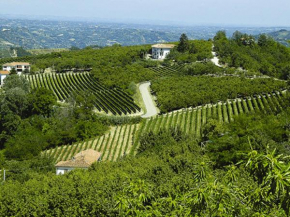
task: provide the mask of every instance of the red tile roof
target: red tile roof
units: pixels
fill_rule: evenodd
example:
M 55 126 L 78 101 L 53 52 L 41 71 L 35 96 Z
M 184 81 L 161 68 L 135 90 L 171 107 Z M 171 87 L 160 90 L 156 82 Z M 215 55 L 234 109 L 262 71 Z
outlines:
M 11 73 L 8 71 L 0 71 L 0 74 L 3 75 L 9 75 Z
M 28 66 L 31 64 L 27 62 L 13 62 L 9 63 L 3 64 L 3 66 L 14 66 L 21 65 Z
M 170 49 L 175 47 L 177 45 L 171 44 L 156 44 L 151 46 L 153 47 L 151 48 L 170 48 Z
M 101 153 L 96 151 L 92 149 L 88 149 L 77 154 L 70 160 L 66 161 L 61 161 L 59 162 L 54 166 L 59 167 L 64 167 L 81 168 L 87 168 L 89 167 L 101 157 Z

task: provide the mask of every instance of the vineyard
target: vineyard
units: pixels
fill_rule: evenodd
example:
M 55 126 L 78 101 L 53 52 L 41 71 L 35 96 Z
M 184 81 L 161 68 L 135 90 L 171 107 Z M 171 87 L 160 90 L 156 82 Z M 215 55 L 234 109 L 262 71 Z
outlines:
M 110 89 L 103 86 L 92 76 L 88 73 L 64 73 L 60 74 L 53 73 L 47 74 L 25 75 L 25 78 L 30 82 L 32 89 L 42 87 L 47 89 L 52 90 L 58 100 L 61 101 L 65 100 L 70 97 L 71 93 L 78 93 L 84 91 L 89 91 L 94 94 L 95 98 L 95 106 L 99 111 L 103 111 L 107 113 L 111 113 L 114 115 L 130 114 L 135 113 L 141 110 L 134 102 L 132 98 L 124 92 L 118 88 Z
M 234 116 L 241 114 L 247 113 L 262 112 L 268 113 L 281 111 L 285 107 L 284 98 L 284 93 L 279 92 L 275 92 L 270 94 L 260 95 L 250 98 L 231 100 L 226 102 L 222 102 L 215 104 L 208 104 L 200 107 L 184 109 L 168 113 L 155 117 L 148 119 L 141 125 L 139 130 L 134 141 L 134 146 L 131 150 L 131 154 L 135 155 L 140 141 L 141 136 L 149 132 L 157 133 L 161 129 L 178 128 L 186 134 L 193 136 L 196 138 L 200 138 L 202 133 L 202 126 L 206 124 L 208 119 L 216 119 L 220 122 L 230 123 L 234 120 Z
M 105 135 L 96 139 L 73 145 L 62 146 L 58 148 L 45 151 L 44 153 L 53 158 L 56 162 L 69 159 L 79 152 L 91 148 L 102 153 L 102 161 L 115 161 L 121 158 L 122 156 L 130 154 L 132 155 L 136 154 L 139 144 L 141 136 L 149 132 L 157 133 L 161 129 L 178 128 L 186 134 L 193 136 L 196 138 L 200 138 L 202 133 L 202 126 L 206 124 L 208 119 L 216 119 L 220 122 L 229 123 L 233 121 L 235 116 L 246 113 L 263 112 L 268 113 L 281 111 L 285 107 L 284 98 L 284 94 L 280 92 L 276 92 L 270 94 L 260 95 L 250 98 L 231 100 L 214 104 L 209 104 L 195 108 L 183 109 L 148 119 L 146 119 L 140 124 L 126 125 L 115 127 L 113 127 L 111 131 Z
M 148 68 L 151 70 L 156 73 L 157 76 L 169 76 L 179 74 L 180 71 L 183 67 L 183 65 L 173 65 L 175 66 L 170 66 L 168 67 L 164 66 L 160 67 L 156 67 Z
M 135 124 L 133 125 L 124 125 L 116 127 L 112 127 L 109 133 L 108 133 L 103 136 L 94 139 L 79 143 L 78 144 L 62 146 L 54 149 L 50 149 L 44 152 L 44 155 L 48 156 L 54 159 L 55 162 L 63 161 L 71 159 L 75 155 L 81 151 L 89 149 L 93 149 L 101 153 L 102 153 L 102 161 L 115 161 L 121 158 L 130 153 L 132 147 L 134 136 L 140 125 Z

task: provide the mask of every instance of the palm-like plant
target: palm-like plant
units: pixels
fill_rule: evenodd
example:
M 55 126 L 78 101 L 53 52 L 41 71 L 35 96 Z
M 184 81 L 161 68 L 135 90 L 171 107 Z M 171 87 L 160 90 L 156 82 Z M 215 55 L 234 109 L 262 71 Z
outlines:
M 248 155 L 249 157 L 247 162 L 245 165 L 246 169 L 253 175 L 254 179 L 258 182 L 258 186 L 249 198 L 249 202 L 251 202 L 256 208 L 264 203 L 271 207 L 274 202 L 277 205 L 282 207 L 287 214 L 289 214 L 290 202 L 290 165 L 285 164 L 285 160 L 290 157 L 288 156 L 284 157 L 283 155 L 276 155 L 276 150 L 270 151 L 267 146 L 266 153 L 267 154 L 259 153 L 253 149 Z M 254 199 L 255 201 L 251 200 Z

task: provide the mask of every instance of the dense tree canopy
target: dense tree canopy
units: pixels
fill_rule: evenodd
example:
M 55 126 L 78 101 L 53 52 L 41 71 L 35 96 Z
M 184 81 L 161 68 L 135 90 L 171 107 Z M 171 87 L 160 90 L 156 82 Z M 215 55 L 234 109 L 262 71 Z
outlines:
M 191 106 L 197 106 L 208 103 L 215 103 L 220 100 L 225 101 L 228 99 L 234 99 L 240 97 L 250 96 L 254 94 L 264 93 L 268 93 L 274 90 L 279 90 L 282 88 L 286 88 L 287 84 L 282 81 L 278 81 L 271 79 L 251 79 L 235 77 L 217 77 L 201 76 L 197 77 L 189 76 L 178 77 L 174 76 L 172 77 L 162 78 L 152 83 L 152 88 L 157 97 L 158 104 L 162 112 L 166 112 Z
M 186 63 L 190 63 L 198 61 L 206 61 L 212 57 L 212 52 L 211 54 L 212 48 L 212 43 L 211 41 L 199 40 L 187 40 L 183 35 L 178 45 L 178 46 L 171 50 L 170 54 L 167 57 L 167 61 L 175 60 L 173 61 L 179 64 Z
M 20 159 L 18 160 L 28 159 L 38 155 L 44 149 L 72 143 L 76 141 L 87 139 L 104 133 L 108 128 L 107 123 L 93 113 L 93 107 L 90 103 L 89 97 L 84 97 L 79 93 L 74 100 L 77 103 L 72 103 L 64 106 L 56 104 L 56 99 L 52 92 L 46 89 L 36 89 L 30 90 L 28 81 L 21 76 L 16 75 L 7 77 L 0 96 L 0 150 L 5 147 L 5 154 L 8 159 Z
M 215 51 L 216 51 L 222 63 L 232 67 L 241 67 L 247 70 L 258 71 L 265 75 L 274 76 L 279 78 L 286 79 L 289 77 L 289 72 L 290 52 L 289 48 L 284 46 L 270 38 L 265 35 L 260 35 L 257 42 L 255 40 L 252 36 L 238 32 L 233 33 L 233 38 L 227 39 L 224 32 L 218 32 L 214 38 Z
M 274 148 L 283 141 L 277 141 L 274 134 L 268 134 L 268 128 L 273 122 L 268 120 L 268 115 L 257 117 L 263 125 L 258 131 L 252 132 L 251 139 L 246 142 L 249 148 L 244 149 L 242 161 L 237 164 L 233 164 L 232 157 L 233 148 L 226 152 L 220 148 L 225 147 L 221 143 L 224 136 L 240 137 L 242 141 L 245 135 L 238 132 L 247 128 L 244 123 L 257 129 L 255 116 L 247 117 L 241 117 L 236 123 L 225 128 L 228 134 L 218 138 L 215 143 L 216 150 L 209 146 L 201 147 L 198 143 L 174 130 L 162 131 L 156 134 L 152 133 L 145 135 L 144 144 L 135 158 L 126 158 L 119 162 L 111 163 L 95 163 L 89 171 L 77 170 L 62 176 L 56 176 L 51 173 L 47 173 L 52 167 L 48 159 L 37 159 L 40 165 L 35 167 L 36 159 L 29 162 L 25 161 L 20 165 L 14 162 L 10 162 L 11 173 L 7 173 L 8 179 L 6 183 L 0 186 L 0 212 L 4 215 L 29 215 L 33 213 L 37 215 L 67 215 L 74 216 L 88 215 L 111 216 L 144 216 L 149 215 L 164 216 L 169 215 L 192 216 L 262 216 L 287 216 L 289 212 L 289 161 Z M 277 130 L 284 131 L 289 138 L 289 123 L 285 121 L 285 115 L 289 115 L 289 110 L 281 116 L 271 117 L 275 119 Z M 274 146 L 266 147 L 263 142 L 259 140 L 260 133 L 268 135 L 268 139 L 272 140 Z M 223 156 L 222 167 L 217 156 Z M 239 144 L 231 144 L 238 149 Z M 216 165 L 220 165 L 219 169 L 216 169 Z M 47 174 L 43 176 L 45 170 Z

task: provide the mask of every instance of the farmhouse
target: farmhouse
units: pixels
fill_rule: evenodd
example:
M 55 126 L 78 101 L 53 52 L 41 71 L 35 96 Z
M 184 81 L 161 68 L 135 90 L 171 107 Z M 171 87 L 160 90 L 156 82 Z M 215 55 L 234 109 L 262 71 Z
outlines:
M 77 154 L 70 160 L 66 161 L 61 161 L 59 162 L 55 165 L 56 169 L 56 173 L 57 175 L 62 174 L 64 174 L 76 168 L 88 169 L 94 162 L 100 161 L 101 155 L 101 153 L 96 151 L 92 149 L 88 149 Z
M 0 86 L 2 86 L 4 82 L 4 80 L 7 76 L 8 74 L 9 76 L 9 71 L 0 71 Z
M 20 75 L 26 70 L 30 71 L 30 63 L 24 62 L 10 62 L 12 63 L 7 63 L 3 65 L 3 71 L 9 71 L 9 72 L 14 68 L 16 71 L 18 75 Z
M 159 60 L 165 59 L 168 54 L 169 54 L 171 49 L 175 47 L 175 45 L 173 44 L 154 44 L 156 45 L 152 45 L 152 58 L 155 59 L 161 59 Z

